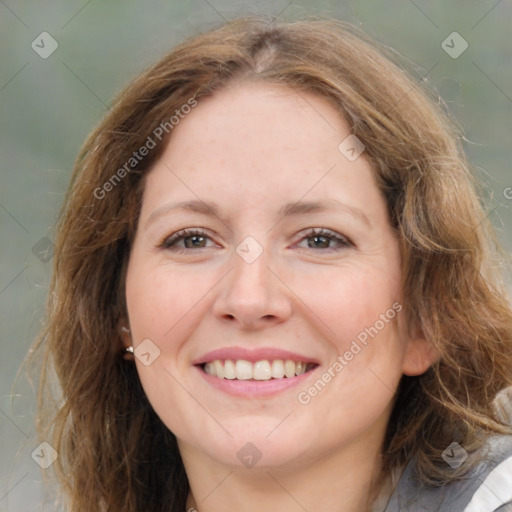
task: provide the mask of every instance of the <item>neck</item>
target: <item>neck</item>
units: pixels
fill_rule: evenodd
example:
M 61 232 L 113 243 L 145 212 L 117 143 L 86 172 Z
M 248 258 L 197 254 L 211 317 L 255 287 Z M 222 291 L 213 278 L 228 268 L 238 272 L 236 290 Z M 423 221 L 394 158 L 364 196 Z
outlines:
M 366 438 L 366 447 L 353 446 L 314 461 L 294 460 L 284 466 L 276 467 L 254 467 L 250 469 L 226 466 L 204 456 L 200 456 L 187 446 L 180 446 L 191 490 L 187 504 L 187 512 L 191 509 L 201 512 L 230 512 L 234 510 L 253 512 L 264 510 L 285 510 L 289 512 L 304 512 L 304 510 L 321 510 L 325 512 L 369 512 L 373 501 L 387 480 L 381 477 L 380 443 L 375 443 L 370 451 Z

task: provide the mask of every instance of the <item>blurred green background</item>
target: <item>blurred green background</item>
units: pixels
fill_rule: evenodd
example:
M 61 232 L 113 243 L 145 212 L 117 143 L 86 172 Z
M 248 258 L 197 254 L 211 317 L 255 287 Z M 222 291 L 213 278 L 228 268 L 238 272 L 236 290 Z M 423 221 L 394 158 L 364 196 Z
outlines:
M 37 447 L 34 425 L 34 394 L 23 374 L 13 389 L 14 378 L 41 324 L 51 265 L 53 226 L 67 186 L 74 159 L 85 137 L 106 112 L 113 97 L 129 80 L 185 38 L 218 25 L 224 20 L 248 13 L 265 13 L 289 20 L 315 15 L 342 19 L 356 24 L 379 41 L 396 49 L 441 96 L 465 131 L 465 147 L 477 175 L 482 179 L 489 214 L 506 249 L 512 248 L 512 173 L 511 169 L 512 95 L 512 2 L 505 0 L 387 0 L 335 1 L 289 0 L 240 2 L 220 0 L 165 1 L 161 0 L 59 0 L 34 1 L 0 0 L 0 151 L 0 222 L 2 237 L 0 268 L 1 361 L 0 376 L 0 511 L 42 511 L 41 469 L 30 456 Z M 468 49 L 455 59 L 442 48 L 443 41 L 455 31 L 468 43 Z M 40 33 L 47 31 L 59 46 L 50 56 L 51 40 Z M 56 510 L 50 502 L 43 510 Z M 461 48 L 459 39 L 452 52 Z

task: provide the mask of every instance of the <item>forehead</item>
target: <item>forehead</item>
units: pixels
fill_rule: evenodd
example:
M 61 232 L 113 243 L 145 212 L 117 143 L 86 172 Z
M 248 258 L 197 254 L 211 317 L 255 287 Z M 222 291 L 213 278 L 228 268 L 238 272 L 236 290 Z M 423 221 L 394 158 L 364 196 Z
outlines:
M 351 196 L 356 201 L 376 204 L 379 194 L 373 179 L 372 170 L 364 155 L 353 161 L 348 160 L 337 146 L 350 134 L 350 127 L 337 110 L 326 100 L 316 95 L 281 85 L 261 83 L 243 83 L 227 87 L 204 99 L 174 128 L 166 149 L 147 177 L 145 200 L 155 205 L 175 198 L 192 200 L 203 199 L 222 204 L 231 204 L 237 207 L 267 208 L 270 204 L 277 210 L 287 203 L 304 199 L 316 201 L 329 195 L 331 200 L 346 200 Z
M 326 151 L 335 154 L 338 146 L 340 133 L 350 134 L 349 126 L 331 104 L 321 97 L 305 91 L 298 91 L 285 85 L 247 82 L 229 85 L 209 97 L 200 100 L 199 106 L 184 119 L 173 133 L 169 144 L 171 148 L 185 143 L 195 157 L 210 155 L 222 158 L 229 155 L 231 159 L 250 155 L 256 157 L 252 152 L 255 148 L 261 157 L 270 158 L 274 157 L 287 158 L 293 161 L 298 157 L 311 156 L 317 157 L 319 151 Z

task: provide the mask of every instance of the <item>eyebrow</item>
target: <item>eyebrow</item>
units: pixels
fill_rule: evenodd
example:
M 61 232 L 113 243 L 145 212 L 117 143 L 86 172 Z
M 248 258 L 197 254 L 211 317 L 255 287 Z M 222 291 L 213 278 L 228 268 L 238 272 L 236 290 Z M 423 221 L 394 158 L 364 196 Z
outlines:
M 303 202 L 287 203 L 280 208 L 276 216 L 281 220 L 286 217 L 337 210 L 340 210 L 361 221 L 370 228 L 372 226 L 370 221 L 366 214 L 358 208 L 344 204 L 334 199 L 330 199 L 329 202 Z M 197 200 L 192 200 L 165 204 L 153 211 L 146 222 L 146 227 L 158 218 L 165 215 L 174 210 L 183 210 L 219 218 L 222 219 L 220 208 L 214 203 Z

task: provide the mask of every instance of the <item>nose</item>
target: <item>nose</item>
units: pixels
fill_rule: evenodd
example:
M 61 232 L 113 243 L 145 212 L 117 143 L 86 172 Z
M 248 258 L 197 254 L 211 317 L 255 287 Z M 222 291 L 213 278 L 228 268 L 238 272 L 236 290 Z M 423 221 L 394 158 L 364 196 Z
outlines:
M 276 277 L 276 270 L 269 268 L 269 259 L 265 251 L 257 259 L 251 262 L 246 261 L 235 251 L 232 257 L 232 269 L 222 282 L 218 295 L 213 306 L 213 312 L 216 317 L 241 329 L 248 330 L 255 330 L 284 322 L 290 317 L 292 310 L 292 302 L 283 281 Z

